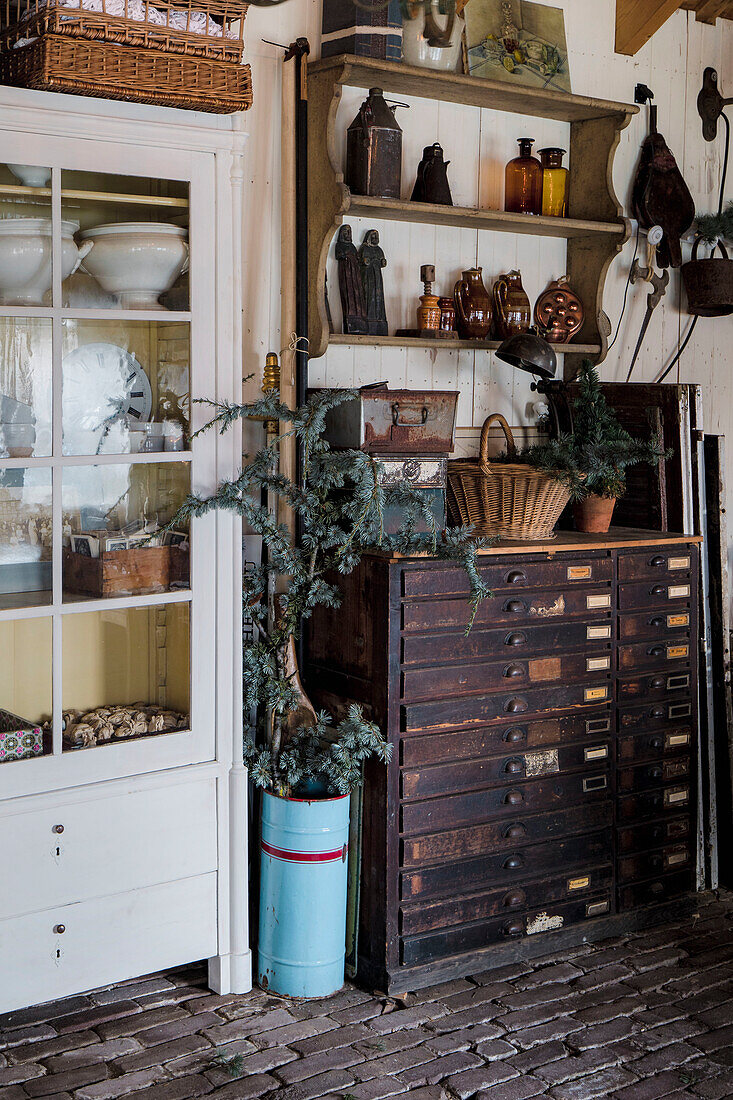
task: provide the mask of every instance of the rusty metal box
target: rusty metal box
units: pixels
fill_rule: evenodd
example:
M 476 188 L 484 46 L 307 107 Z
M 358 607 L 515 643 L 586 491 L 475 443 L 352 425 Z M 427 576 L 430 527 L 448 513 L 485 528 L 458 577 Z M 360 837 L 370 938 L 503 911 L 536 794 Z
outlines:
M 343 403 L 327 414 L 325 437 L 332 447 L 361 449 L 371 454 L 419 455 L 426 456 L 452 453 L 454 447 L 458 391 L 438 391 L 391 389 L 385 384 L 362 387 L 357 398 Z

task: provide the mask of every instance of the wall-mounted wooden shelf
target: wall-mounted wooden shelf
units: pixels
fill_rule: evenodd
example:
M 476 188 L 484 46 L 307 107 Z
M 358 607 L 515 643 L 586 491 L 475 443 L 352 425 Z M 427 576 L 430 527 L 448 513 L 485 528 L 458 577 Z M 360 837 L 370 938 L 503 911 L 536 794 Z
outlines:
M 182 209 L 188 209 L 189 204 L 188 199 L 164 196 L 150 196 L 134 194 L 89 191 L 69 189 L 62 189 L 61 193 L 62 201 L 73 201 L 119 205 L 159 207 Z M 22 200 L 43 199 L 51 200 L 52 192 L 51 187 L 29 187 L 11 184 L 0 184 L 0 196 L 11 196 Z
M 575 373 L 578 356 L 593 356 L 599 363 L 606 355 L 609 326 L 602 307 L 605 279 L 610 264 L 630 235 L 630 227 L 611 185 L 613 160 L 621 133 L 639 108 L 633 105 L 517 86 L 456 74 L 445 74 L 397 63 L 341 55 L 314 62 L 309 68 L 308 184 L 309 322 L 309 349 L 313 359 L 323 355 L 329 342 L 364 343 L 375 346 L 494 348 L 496 342 L 429 342 L 391 337 L 329 337 L 325 298 L 326 262 L 331 241 L 345 216 L 400 221 L 567 239 L 567 277 L 585 305 L 585 319 L 577 343 L 564 348 L 565 373 Z M 568 207 L 571 217 L 561 219 L 510 214 L 500 211 L 441 206 L 352 195 L 344 182 L 343 169 L 337 156 L 336 113 L 344 85 L 367 88 L 377 85 L 388 92 L 570 122 L 570 161 Z
M 392 336 L 355 335 L 347 334 L 330 334 L 328 342 L 335 345 L 348 346 L 397 347 L 442 350 L 453 350 L 492 351 L 500 348 L 501 340 L 475 340 L 456 338 L 438 339 Z M 599 344 L 586 344 L 571 343 L 563 345 L 554 344 L 553 347 L 557 355 L 571 354 L 592 356 L 600 354 L 601 349 Z

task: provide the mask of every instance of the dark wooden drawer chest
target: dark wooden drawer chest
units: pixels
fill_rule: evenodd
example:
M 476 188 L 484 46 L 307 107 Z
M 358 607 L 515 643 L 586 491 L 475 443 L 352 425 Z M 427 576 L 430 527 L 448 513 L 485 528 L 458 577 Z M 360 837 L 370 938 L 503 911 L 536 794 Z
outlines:
M 660 918 L 666 905 L 694 888 L 696 843 L 697 681 L 697 547 L 695 539 L 621 530 L 606 536 L 560 535 L 554 544 L 494 548 L 481 559 L 481 574 L 492 589 L 467 636 L 469 581 L 461 568 L 436 560 L 369 556 L 342 584 L 345 599 L 339 611 L 319 609 L 310 623 L 306 685 L 313 703 L 337 711 L 357 700 L 386 733 L 394 751 L 389 767 L 370 766 L 364 794 L 358 977 L 365 985 L 395 992 L 497 965 L 516 955 L 550 952 L 554 943 L 603 936 Z

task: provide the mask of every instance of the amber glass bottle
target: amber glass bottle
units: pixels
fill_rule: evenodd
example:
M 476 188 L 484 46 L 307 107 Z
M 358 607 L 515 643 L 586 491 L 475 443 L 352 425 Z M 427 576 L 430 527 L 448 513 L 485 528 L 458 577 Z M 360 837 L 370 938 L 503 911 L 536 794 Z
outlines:
M 561 163 L 566 150 L 558 148 L 546 148 L 539 151 L 543 172 L 542 215 L 561 217 L 566 217 L 567 180 L 568 171 Z
M 540 214 L 542 207 L 542 186 L 543 172 L 541 164 L 532 154 L 532 146 L 535 139 L 522 138 L 518 139 L 521 154 L 509 162 L 505 170 L 505 208 L 506 212 Z

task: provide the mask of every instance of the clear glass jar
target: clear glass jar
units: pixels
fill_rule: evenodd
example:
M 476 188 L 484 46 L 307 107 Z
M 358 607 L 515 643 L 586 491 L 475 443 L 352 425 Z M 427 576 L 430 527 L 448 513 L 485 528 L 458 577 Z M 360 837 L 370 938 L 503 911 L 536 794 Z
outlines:
M 520 155 L 509 162 L 505 170 L 505 208 L 506 212 L 533 214 L 540 214 L 542 209 L 542 190 L 543 172 L 541 164 L 532 154 L 533 139 L 521 137 L 518 141 L 520 149 Z
M 566 151 L 560 148 L 552 148 L 539 150 L 542 167 L 542 214 L 547 216 L 566 217 L 567 180 L 569 170 L 563 166 L 562 161 Z

